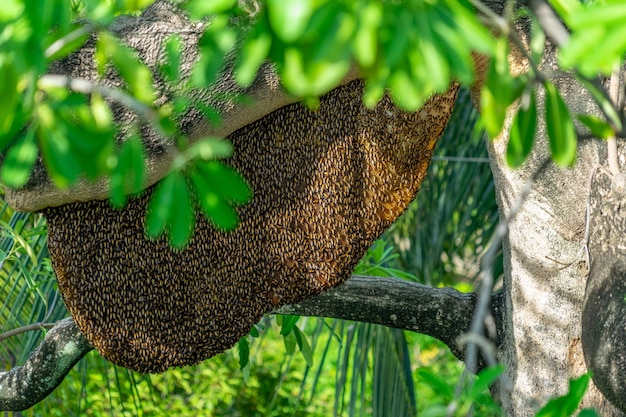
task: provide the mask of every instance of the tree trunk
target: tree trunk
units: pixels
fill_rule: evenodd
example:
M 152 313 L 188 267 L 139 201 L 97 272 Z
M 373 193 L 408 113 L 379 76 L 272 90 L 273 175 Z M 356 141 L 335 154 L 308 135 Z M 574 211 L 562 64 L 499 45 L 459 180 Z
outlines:
M 580 141 L 576 166 L 567 169 L 557 167 L 551 162 L 539 173 L 540 168 L 549 156 L 548 143 L 544 120 L 542 116 L 536 139 L 537 145 L 528 161 L 519 169 L 511 170 L 506 163 L 507 132 L 490 145 L 491 164 L 496 186 L 496 194 L 501 216 L 507 216 L 516 205 L 517 199 L 532 177 L 536 177 L 530 193 L 509 225 L 509 234 L 503 245 L 505 275 L 504 284 L 505 292 L 503 326 L 504 339 L 499 352 L 501 361 L 506 367 L 506 383 L 498 395 L 507 416 L 532 416 L 552 398 L 566 394 L 569 388 L 568 381 L 587 372 L 581 345 L 581 318 L 588 268 L 585 255 L 581 253 L 585 228 L 585 218 L 590 174 L 595 167 L 606 160 L 605 143 L 598 141 Z M 554 53 L 548 49 L 543 70 L 553 74 L 552 79 L 561 92 L 572 114 L 594 111 L 596 107 L 590 97 L 571 77 L 555 73 L 548 63 L 554 62 Z M 581 407 L 593 407 L 603 416 L 622 416 L 623 414 L 611 405 L 591 383 Z M 562 265 L 573 261 L 570 266 Z

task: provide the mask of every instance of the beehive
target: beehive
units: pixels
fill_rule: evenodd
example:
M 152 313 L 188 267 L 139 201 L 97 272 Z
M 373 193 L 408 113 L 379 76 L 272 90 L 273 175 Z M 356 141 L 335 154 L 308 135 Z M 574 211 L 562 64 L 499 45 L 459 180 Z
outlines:
M 362 105 L 362 84 L 357 81 L 336 89 L 321 99 L 320 107 L 315 113 L 298 104 L 284 107 L 230 135 L 236 152 L 228 162 L 242 173 L 254 191 L 253 202 L 239 209 L 241 224 L 235 232 L 221 233 L 198 214 L 195 233 L 188 247 L 181 251 L 173 250 L 164 239 L 150 240 L 144 236 L 145 209 L 150 192 L 130 202 L 124 210 L 114 210 L 103 200 L 45 209 L 49 225 L 49 251 L 63 297 L 76 322 L 89 341 L 105 358 L 119 365 L 142 372 L 161 372 L 170 367 L 194 364 L 232 347 L 263 315 L 285 304 L 294 303 L 344 282 L 369 246 L 405 209 L 415 195 L 426 174 L 433 148 L 447 123 L 456 96 L 457 86 L 442 94 L 434 96 L 416 113 L 399 112 L 386 97 L 373 111 Z

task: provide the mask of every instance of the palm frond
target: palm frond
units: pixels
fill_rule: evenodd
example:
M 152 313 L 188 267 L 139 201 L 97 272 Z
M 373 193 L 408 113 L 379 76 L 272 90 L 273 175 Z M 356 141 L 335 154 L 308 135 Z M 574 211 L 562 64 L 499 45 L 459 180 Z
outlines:
M 418 281 L 432 286 L 453 284 L 459 281 L 473 281 L 479 271 L 479 259 L 491 240 L 498 219 L 493 180 L 488 162 L 487 148 L 484 135 L 476 129 L 477 114 L 466 91 L 461 91 L 449 124 L 435 151 L 435 155 L 429 169 L 428 177 L 416 199 L 386 234 L 384 238 L 395 246 L 401 269 L 418 277 Z M 501 275 L 501 259 L 499 265 L 496 276 Z
M 46 241 L 46 226 L 44 217 L 37 214 L 16 212 L 10 209 L 4 201 L 0 199 L 0 333 L 36 323 L 53 323 L 68 315 L 57 290 L 55 277 L 49 262 Z M 5 340 L 0 344 L 0 356 L 6 366 L 13 366 L 24 361 L 40 342 L 44 334 L 43 330 L 22 333 Z

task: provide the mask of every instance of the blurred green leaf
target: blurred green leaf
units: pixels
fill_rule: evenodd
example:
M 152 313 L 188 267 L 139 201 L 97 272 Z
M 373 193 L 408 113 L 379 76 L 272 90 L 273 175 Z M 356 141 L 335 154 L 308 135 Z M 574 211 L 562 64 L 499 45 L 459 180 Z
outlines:
M 62 42 L 61 48 L 56 48 L 53 54 L 48 48 L 46 51 L 46 58 L 51 62 L 55 61 L 67 56 L 81 47 L 88 38 L 89 34 L 87 33 L 80 34 L 80 33 L 84 31 L 84 24 L 78 24 L 73 26 L 71 30 L 60 39 L 55 39 L 55 42 Z M 51 46 L 57 46 L 54 42 Z M 75 35 L 81 34 L 78 36 Z
M 24 135 L 20 137 L 14 145 L 10 147 L 2 165 L 2 181 L 7 187 L 18 188 L 26 184 L 29 178 L 38 155 L 38 150 L 35 135 L 35 129 L 31 128 L 26 131 Z
M 0 7 L 0 22 L 8 22 L 15 19 L 19 17 L 23 11 L 25 6 L 23 1 L 15 0 L 3 0 L 2 7 Z
M 622 2 L 589 2 L 576 10 L 568 16 L 567 21 L 572 33 L 571 39 L 562 47 L 559 56 L 559 62 L 566 68 L 575 68 L 586 77 L 593 78 L 599 73 L 610 74 L 620 62 L 626 50 L 626 29 L 622 23 L 626 14 L 626 5 Z M 601 51 L 597 46 L 602 45 Z
M 57 187 L 64 188 L 74 183 L 77 179 L 80 172 L 80 165 L 71 150 L 71 144 L 66 132 L 68 127 L 65 121 L 57 117 L 51 107 L 46 104 L 40 104 L 36 110 L 36 116 L 39 122 L 37 128 L 40 148 L 44 158 L 44 163 L 51 178 Z
M 146 220 L 146 231 L 149 237 L 154 238 L 158 237 L 166 230 L 170 243 L 177 248 L 181 248 L 186 245 L 194 229 L 195 217 L 191 202 L 191 198 L 185 178 L 179 171 L 173 171 L 158 183 L 148 204 Z
M 296 340 L 301 353 L 309 367 L 313 366 L 313 356 L 311 347 L 306 337 L 298 327 L 294 325 L 293 330 L 295 334 Z
M 134 194 L 143 190 L 146 178 L 144 163 L 144 149 L 140 136 L 134 135 L 122 142 L 117 158 L 115 166 L 112 170 L 110 178 L 110 198 L 111 204 L 115 207 L 121 207 L 126 203 L 126 194 Z
M 193 87 L 205 88 L 213 83 L 224 64 L 226 55 L 233 47 L 236 41 L 236 33 L 230 26 L 229 19 L 225 16 L 218 16 L 213 19 L 205 32 L 200 39 L 199 44 L 200 59 L 195 63 L 190 81 Z
M 240 369 L 244 369 L 249 363 L 250 349 L 250 345 L 247 339 L 247 336 L 243 336 L 239 341 L 237 346 L 239 355 L 239 365 Z
M 578 415 L 578 417 L 601 417 L 599 413 L 594 409 L 591 409 L 587 408 L 582 410 L 581 411 Z
M 161 71 L 165 76 L 168 81 L 174 83 L 178 82 L 180 75 L 181 55 L 183 51 L 183 44 L 180 36 L 172 36 L 165 42 L 165 62 L 160 68 Z
M 237 59 L 235 70 L 235 79 L 241 86 L 249 86 L 254 80 L 262 63 L 267 59 L 271 46 L 272 39 L 266 19 L 261 18 L 253 30 L 248 33 L 239 53 Z
M 205 18 L 208 16 L 228 11 L 236 6 L 236 0 L 213 0 L 209 1 L 203 0 L 191 0 L 183 4 L 183 8 L 188 11 L 191 18 L 199 20 Z
M 291 0 L 287 2 L 283 0 L 268 0 L 267 3 L 270 25 L 280 40 L 286 43 L 290 43 L 298 39 L 305 30 L 309 19 L 313 11 L 314 4 L 313 0 Z
M 554 85 L 548 82 L 545 86 L 546 94 L 546 109 L 545 116 L 547 129 L 552 157 L 557 164 L 565 167 L 570 166 L 574 163 L 576 157 L 577 139 L 573 123 L 565 103 Z
M 501 39 L 499 43 L 496 55 L 491 61 L 490 66 L 485 83 L 481 91 L 481 113 L 484 126 L 490 138 L 494 140 L 500 133 L 505 120 L 508 107 L 521 95 L 523 88 L 516 79 L 512 77 L 509 71 L 508 58 L 508 43 Z
M 622 123 L 621 118 L 616 109 L 613 105 L 610 99 L 605 91 L 601 90 L 589 80 L 583 77 L 577 76 L 576 78 L 592 95 L 601 108 L 604 114 L 608 116 L 611 122 L 615 127 L 618 131 L 622 129 Z
M 197 162 L 194 167 L 190 172 L 190 178 L 194 187 L 198 203 L 204 214 L 218 227 L 225 230 L 231 230 L 235 229 L 239 221 L 238 215 L 235 209 L 230 206 L 229 202 L 238 203 L 247 202 L 251 195 L 249 188 L 243 181 L 238 173 L 217 161 L 210 161 L 206 162 Z
M 184 163 L 196 158 L 200 158 L 206 161 L 216 159 L 223 159 L 231 157 L 233 152 L 233 147 L 231 142 L 225 139 L 212 137 L 206 137 L 208 138 L 203 138 L 193 143 L 190 147 L 185 150 Z
M 281 331 L 280 334 L 284 336 L 290 333 L 294 328 L 300 318 L 300 316 L 287 315 L 282 315 L 281 327 Z
M 428 96 L 428 94 L 424 94 L 424 91 L 420 89 L 415 81 L 411 76 L 408 66 L 396 69 L 389 79 L 389 87 L 395 104 L 396 104 L 405 111 L 416 111 L 423 103 Z
M 532 21 L 531 32 L 531 54 L 533 62 L 540 62 L 545 50 L 546 35 L 537 20 L 533 17 Z
M 101 33 L 96 43 L 96 49 L 95 56 L 100 73 L 102 74 L 107 64 L 112 61 L 121 76 L 127 85 L 134 98 L 147 105 L 152 105 L 156 98 L 151 70 L 135 56 L 135 52 L 126 46 L 121 44 L 118 40 L 111 35 L 106 33 Z
M 356 8 L 358 23 L 358 27 L 355 35 L 353 39 L 353 47 L 355 56 L 358 63 L 365 68 L 371 67 L 375 63 L 378 53 L 378 29 L 382 23 L 383 15 L 383 7 L 381 3 L 375 2 L 361 2 L 365 4 L 360 5 Z
M 292 355 L 295 351 L 296 345 L 297 347 L 297 342 L 296 337 L 294 332 L 289 332 L 283 336 L 283 342 L 285 347 L 286 353 Z
M 2 81 L 0 84 L 0 97 L 2 98 L 0 101 L 0 132 L 3 133 L 10 129 L 14 119 L 16 103 L 19 97 L 18 92 L 18 73 L 10 60 L 0 58 L 0 78 Z
M 481 394 L 488 390 L 491 385 L 502 375 L 505 369 L 504 365 L 495 365 L 497 366 L 489 367 L 484 369 L 479 372 L 476 379 L 473 384 L 469 393 L 469 398 L 474 400 L 478 398 Z
M 416 378 L 424 380 L 428 385 L 430 385 L 434 392 L 436 392 L 441 395 L 442 400 L 446 402 L 453 400 L 453 387 L 439 375 L 433 373 L 425 368 L 420 368 L 415 372 Z
M 543 407 L 539 411 L 536 415 L 536 417 L 568 417 L 574 414 L 587 388 L 590 379 L 588 374 L 585 374 L 578 378 L 570 380 L 569 391 L 566 395 L 551 400 Z
M 572 7 L 573 3 L 567 5 L 576 12 L 571 14 L 568 20 L 569 25 L 575 30 L 587 27 L 607 26 L 613 24 L 617 24 L 622 25 L 626 15 L 626 3 L 619 1 L 617 2 L 591 2 L 585 7 Z
M 581 2 L 577 0 L 549 0 L 550 4 L 559 15 L 567 21 L 571 14 L 581 9 Z
M 578 120 L 586 126 L 591 132 L 594 136 L 600 139 L 606 139 L 615 135 L 610 125 L 605 121 L 594 115 L 588 115 L 580 114 L 576 116 Z
M 205 162 L 197 162 L 196 167 L 197 171 L 201 174 L 203 178 L 218 195 L 230 202 L 237 204 L 244 204 L 250 201 L 252 196 L 252 192 L 250 188 L 246 183 L 238 172 L 232 168 L 218 161 L 209 161 Z
M 520 108 L 517 113 L 514 119 L 510 130 L 509 141 L 507 149 L 506 157 L 508 165 L 513 168 L 519 167 L 526 159 L 533 147 L 535 136 L 537 121 L 537 112 L 535 92 L 533 90 L 530 94 L 530 99 L 527 109 Z

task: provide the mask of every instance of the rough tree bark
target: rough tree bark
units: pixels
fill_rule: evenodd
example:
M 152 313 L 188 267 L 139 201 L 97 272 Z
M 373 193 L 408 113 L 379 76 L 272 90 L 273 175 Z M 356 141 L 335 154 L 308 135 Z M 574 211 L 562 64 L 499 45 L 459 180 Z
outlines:
M 581 316 L 586 284 L 587 271 L 586 256 L 581 256 L 585 227 L 585 219 L 590 173 L 600 164 L 606 163 L 606 143 L 588 140 L 579 142 L 576 166 L 569 169 L 558 168 L 552 163 L 538 175 L 532 186 L 532 190 L 509 227 L 509 233 L 503 248 L 505 269 L 504 292 L 503 342 L 500 347 L 500 361 L 507 366 L 506 377 L 508 384 L 498 395 L 507 416 L 531 416 L 551 398 L 568 392 L 568 381 L 587 372 L 581 344 Z M 490 157 L 496 188 L 496 194 L 501 216 L 506 216 L 515 205 L 516 199 L 550 154 L 545 126 L 545 120 L 541 120 L 536 139 L 537 145 L 531 157 L 520 169 L 512 170 L 506 164 L 507 131 L 490 145 Z M 599 113 L 593 100 L 572 77 L 557 72 L 554 48 L 548 48 L 542 68 L 560 90 L 572 113 Z M 611 405 L 591 383 L 580 407 L 595 407 L 602 416 L 623 416 L 621 412 Z M 572 262 L 566 268 L 562 263 Z

